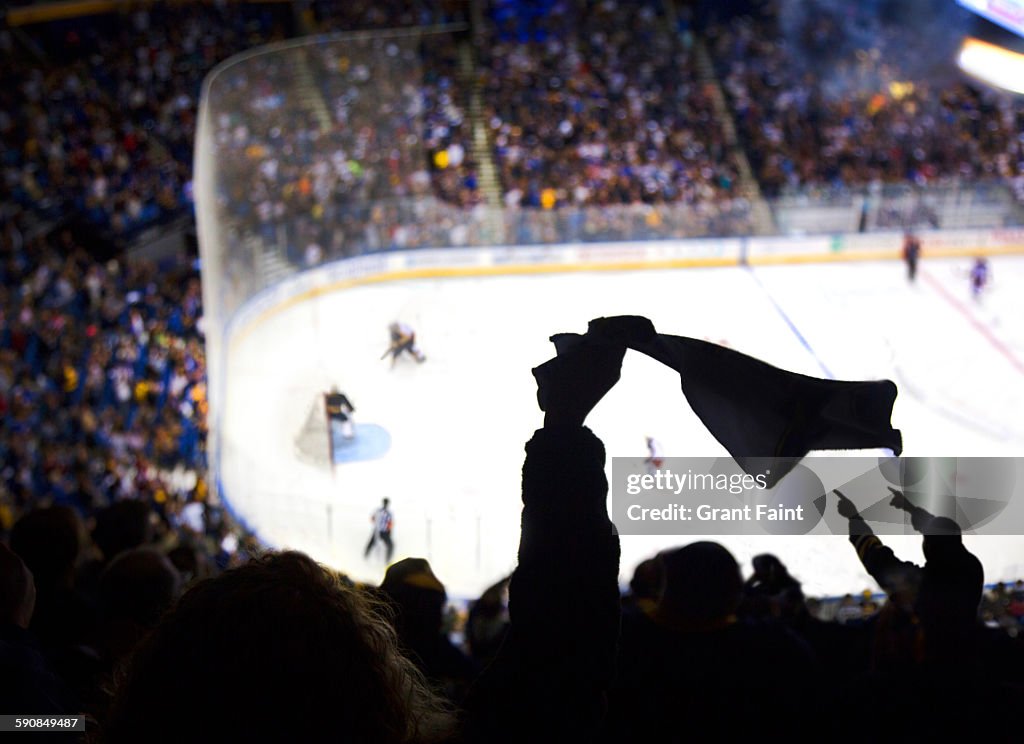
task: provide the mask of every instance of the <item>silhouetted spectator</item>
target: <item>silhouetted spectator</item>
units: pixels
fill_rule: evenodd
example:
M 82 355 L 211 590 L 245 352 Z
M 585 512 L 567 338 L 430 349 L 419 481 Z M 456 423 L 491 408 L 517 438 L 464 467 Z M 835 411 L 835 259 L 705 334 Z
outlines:
M 101 644 L 109 663 L 114 664 L 127 656 L 148 631 L 154 627 L 161 616 L 176 598 L 181 584 L 181 577 L 171 561 L 159 551 L 151 547 L 139 547 L 121 553 L 109 564 L 100 578 L 99 593 L 102 628 L 101 633 Z
M 779 624 L 747 624 L 737 620 L 743 584 L 736 560 L 722 545 L 710 542 L 699 542 L 658 555 L 664 578 L 658 601 L 648 612 L 623 616 L 617 679 L 610 698 L 610 715 L 605 737 L 608 742 L 630 740 L 656 742 L 684 741 L 693 730 L 731 739 L 746 734 L 772 737 L 812 730 L 818 714 L 812 690 L 815 662 L 807 646 Z
M 19 556 L 0 542 L 0 702 L 6 710 L 27 714 L 54 714 L 77 713 L 73 699 L 62 683 L 51 670 L 41 650 L 29 630 L 35 606 L 36 592 L 32 574 Z
M 637 565 L 630 583 L 630 593 L 622 599 L 622 608 L 624 613 L 636 612 L 649 613 L 657 602 L 661 592 L 663 580 L 661 562 L 656 558 L 652 558 L 643 561 Z
M 470 654 L 474 662 L 482 668 L 493 660 L 505 639 L 509 626 L 508 605 L 508 588 L 510 577 L 506 577 L 490 587 L 470 606 L 465 629 L 465 636 Z
M 976 617 L 982 592 L 983 570 L 979 560 L 964 547 L 959 526 L 952 519 L 936 517 L 910 503 L 900 491 L 892 488 L 892 506 L 910 513 L 912 526 L 923 534 L 925 561 L 924 567 L 900 560 L 876 537 L 850 501 L 838 490 L 840 514 L 850 520 L 850 539 L 866 569 L 885 591 L 895 598 L 876 619 L 872 649 L 872 674 L 862 682 L 850 702 L 875 714 L 883 726 L 896 737 L 961 739 L 972 736 L 980 718 L 990 718 L 985 735 L 995 741 L 1008 740 L 1012 726 L 988 717 L 988 712 L 1009 705 L 1023 693 L 1018 674 L 1010 678 L 997 674 L 981 652 L 982 633 Z
M 11 549 L 20 556 L 34 576 L 37 598 L 31 628 L 42 644 L 53 652 L 92 643 L 95 637 L 95 607 L 74 588 L 74 577 L 84 539 L 84 528 L 75 510 L 65 506 L 53 506 L 28 512 L 15 524 L 11 534 Z
M 184 540 L 168 552 L 168 558 L 178 571 L 183 586 L 188 586 L 194 581 L 208 578 L 212 575 L 213 569 L 210 558 L 191 541 Z
M 150 504 L 140 499 L 123 499 L 100 510 L 96 515 L 91 536 L 100 556 L 84 561 L 79 568 L 76 583 L 78 589 L 94 599 L 98 597 L 100 577 L 107 566 L 121 553 L 152 542 L 154 538 L 154 514 Z
M 454 724 L 447 707 L 428 688 L 421 674 L 399 651 L 396 638 L 371 598 L 300 553 L 287 552 L 261 557 L 216 578 L 201 582 L 189 589 L 136 651 L 117 689 L 105 735 L 107 742 L 178 742 L 196 738 L 226 741 L 323 741 L 341 739 L 356 742 L 429 742 L 445 740 Z
M 120 553 L 153 542 L 153 526 L 151 520 L 152 509 L 149 504 L 139 500 L 129 499 L 119 501 L 100 511 L 96 517 L 96 523 L 92 533 L 93 540 L 108 564 Z
M 774 554 L 762 554 L 754 557 L 752 561 L 754 572 L 744 585 L 742 614 L 758 618 L 770 618 L 790 620 L 803 608 L 803 594 L 800 583 L 790 575 L 786 567 Z
M 415 662 L 430 681 L 441 689 L 453 701 L 460 701 L 475 673 L 474 664 L 443 633 L 442 628 L 447 595 L 444 587 L 434 574 L 428 562 L 418 558 L 406 558 L 389 567 L 380 588 L 395 610 L 393 621 L 402 651 Z
M 762 622 L 780 622 L 807 644 L 824 673 L 834 677 L 833 691 L 841 691 L 853 675 L 866 670 L 868 631 L 860 624 L 844 625 L 834 622 L 824 622 L 813 615 L 808 607 L 799 581 L 790 574 L 787 568 L 776 555 L 762 554 L 753 558 L 754 574 L 745 582 L 743 601 L 740 610 L 741 617 Z
M 910 503 L 900 491 L 890 488 L 893 494 L 891 505 L 910 514 L 912 527 L 923 534 L 923 549 L 926 561 L 923 567 L 898 559 L 890 548 L 886 547 L 857 512 L 855 506 L 838 490 L 840 514 L 849 519 L 850 538 L 864 567 L 887 593 L 891 593 L 896 604 L 911 604 L 920 622 L 924 645 L 923 652 L 933 660 L 968 653 L 971 639 L 978 626 L 978 611 L 983 589 L 983 568 L 980 562 L 963 544 L 960 528 L 954 520 L 933 516 L 925 510 Z

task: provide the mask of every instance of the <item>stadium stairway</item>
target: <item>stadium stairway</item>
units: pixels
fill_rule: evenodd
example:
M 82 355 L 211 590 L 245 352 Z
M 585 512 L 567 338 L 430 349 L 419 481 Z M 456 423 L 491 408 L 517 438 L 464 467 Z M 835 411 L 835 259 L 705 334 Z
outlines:
M 304 109 L 312 113 L 322 132 L 329 132 L 333 125 L 333 120 L 322 90 L 317 83 L 310 64 L 309 53 L 307 49 L 302 56 L 302 64 L 297 66 L 294 73 L 295 83 L 294 95 L 296 99 Z
M 501 211 L 503 206 L 502 193 L 489 130 L 484 111 L 481 76 L 477 73 L 478 67 L 474 45 L 478 40 L 463 39 L 459 45 L 459 80 L 461 88 L 468 91 L 467 109 L 472 131 L 472 155 L 477 167 L 478 186 L 488 209 L 483 227 L 487 242 L 500 243 L 504 241 Z M 472 29 L 482 29 L 482 12 L 481 3 L 473 1 L 470 5 Z
M 250 236 L 245 239 L 245 245 L 250 254 L 256 257 L 257 272 L 263 287 L 271 286 L 295 273 L 295 268 L 288 261 L 281 250 L 264 247 L 260 239 L 254 236 Z
M 740 192 L 750 201 L 753 220 L 753 230 L 755 234 L 776 234 L 777 228 L 773 213 L 764 198 L 745 152 L 739 143 L 735 125 L 707 48 L 702 39 L 695 37 L 692 43 L 695 64 L 699 78 L 709 89 L 716 117 L 720 123 L 728 146 L 737 166 L 740 184 Z M 666 0 L 669 20 L 675 17 L 673 0 Z
M 489 207 L 501 207 L 501 189 L 494 160 L 486 122 L 484 118 L 480 77 L 476 73 L 475 57 L 471 43 L 463 41 L 459 47 L 459 64 L 461 80 L 469 90 L 468 110 L 472 127 L 472 151 L 474 159 L 479 168 L 479 187 Z

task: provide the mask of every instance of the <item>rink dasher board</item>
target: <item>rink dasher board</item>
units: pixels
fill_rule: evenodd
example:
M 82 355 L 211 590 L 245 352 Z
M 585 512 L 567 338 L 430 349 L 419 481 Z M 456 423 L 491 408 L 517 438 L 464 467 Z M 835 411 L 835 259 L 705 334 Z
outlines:
M 901 257 L 903 233 L 897 232 L 796 237 L 759 237 L 638 241 L 574 244 L 418 249 L 369 254 L 336 261 L 302 271 L 254 295 L 235 312 L 226 324 L 225 337 L 233 345 L 236 335 L 247 333 L 249 326 L 269 314 L 322 294 L 367 284 L 425 278 L 448 278 L 587 271 L 618 271 L 798 263 L 893 260 Z M 924 258 L 941 258 L 1024 254 L 1024 228 L 920 232 Z

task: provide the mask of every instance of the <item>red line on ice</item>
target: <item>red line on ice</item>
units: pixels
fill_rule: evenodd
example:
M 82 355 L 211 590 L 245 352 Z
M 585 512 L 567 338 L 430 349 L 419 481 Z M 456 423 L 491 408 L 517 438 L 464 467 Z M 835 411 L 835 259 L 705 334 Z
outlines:
M 924 279 L 948 302 L 965 317 L 972 326 L 1020 372 L 1024 375 L 1024 362 L 1017 358 L 1009 348 L 998 338 L 993 334 L 989 328 L 976 319 L 967 307 L 953 295 L 937 280 L 925 271 L 919 271 Z

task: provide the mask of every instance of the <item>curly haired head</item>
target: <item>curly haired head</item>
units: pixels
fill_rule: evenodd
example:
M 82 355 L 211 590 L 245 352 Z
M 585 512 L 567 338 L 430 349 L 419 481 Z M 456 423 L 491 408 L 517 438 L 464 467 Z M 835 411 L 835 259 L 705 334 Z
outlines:
M 264 741 L 434 742 L 444 740 L 452 731 L 455 717 L 398 649 L 394 633 L 375 600 L 300 552 L 268 554 L 218 577 L 198 583 L 183 596 L 136 651 L 119 680 L 103 738 L 109 742 L 190 741 L 201 731 L 203 740 Z

